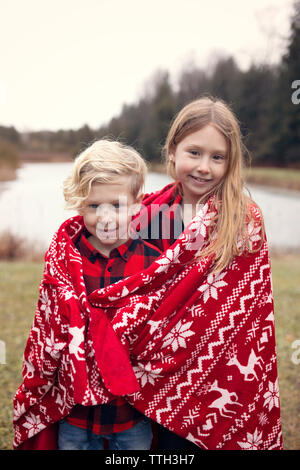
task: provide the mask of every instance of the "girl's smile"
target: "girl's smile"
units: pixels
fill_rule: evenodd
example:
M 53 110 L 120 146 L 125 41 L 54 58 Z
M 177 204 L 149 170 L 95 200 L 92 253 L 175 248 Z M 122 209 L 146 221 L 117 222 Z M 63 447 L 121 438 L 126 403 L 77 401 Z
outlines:
M 193 177 L 193 180 L 201 185 L 205 184 L 213 180 L 211 179 L 203 178 L 191 175 L 190 176 L 192 179 Z
M 184 203 L 192 203 L 194 206 L 200 198 L 216 186 L 224 178 L 228 165 L 228 145 L 226 139 L 220 131 L 213 124 L 209 124 L 199 130 L 188 135 L 180 141 L 173 152 L 169 156 L 174 163 L 177 180 L 181 182 L 183 190 L 183 199 Z

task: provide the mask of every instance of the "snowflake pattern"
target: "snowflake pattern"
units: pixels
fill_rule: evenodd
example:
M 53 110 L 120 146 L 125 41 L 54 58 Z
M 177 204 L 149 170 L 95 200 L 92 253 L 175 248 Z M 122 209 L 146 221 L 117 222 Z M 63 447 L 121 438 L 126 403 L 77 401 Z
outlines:
M 28 437 L 30 438 L 45 428 L 45 425 L 41 422 L 40 415 L 35 415 L 32 413 L 30 413 L 30 416 L 26 416 L 26 422 L 22 426 L 28 429 Z
M 141 386 L 143 387 L 148 383 L 152 385 L 155 385 L 155 380 L 160 377 L 162 377 L 162 376 L 158 374 L 162 371 L 162 367 L 161 369 L 151 369 L 151 363 L 149 362 L 144 366 L 143 364 L 139 363 L 138 362 L 138 366 L 133 367 L 136 376 L 141 382 Z
M 268 391 L 264 394 L 265 401 L 263 406 L 268 406 L 270 412 L 274 406 L 278 408 L 279 408 L 279 396 L 278 377 L 274 383 L 273 384 L 270 380 L 269 383 L 269 387 Z
M 253 434 L 249 433 L 247 433 L 247 439 L 245 439 L 245 442 L 238 442 L 238 443 L 242 449 L 251 450 L 259 450 L 259 448 L 263 441 L 262 440 L 262 432 L 258 433 L 260 432 L 256 428 Z
M 215 211 L 209 212 L 209 206 L 207 203 L 198 213 L 197 222 L 197 226 L 199 223 L 199 230 L 204 239 L 205 238 L 207 233 L 207 228 L 211 225 L 213 218 L 216 214 L 216 212 Z M 192 225 L 191 228 L 193 228 Z
M 204 293 L 204 302 L 205 304 L 210 297 L 211 297 L 215 299 L 218 299 L 218 293 L 217 289 L 228 285 L 223 279 L 223 277 L 227 274 L 225 273 L 218 274 L 210 273 L 207 278 L 207 282 L 202 285 L 198 288 L 199 291 Z
M 269 421 L 267 415 L 263 412 L 262 412 L 258 415 L 258 419 L 261 426 L 262 426 L 266 425 Z
M 14 421 L 16 421 L 18 420 L 20 416 L 24 414 L 26 410 L 25 408 L 25 404 L 23 402 L 21 406 L 19 402 L 17 402 L 16 405 L 16 407 L 14 411 Z
M 173 329 L 165 336 L 164 341 L 162 348 L 166 347 L 170 345 L 171 345 L 173 353 L 174 352 L 180 347 L 185 348 L 187 347 L 185 339 L 195 334 L 195 332 L 194 332 L 189 329 L 193 322 L 189 322 L 183 323 L 180 319 L 179 321 Z
M 206 205 L 202 207 L 189 225 L 189 229 L 191 233 L 187 234 L 187 239 L 186 250 L 196 250 L 200 251 L 207 235 L 207 229 L 211 224 L 216 213 L 215 211 L 209 212 L 209 207 L 207 203 Z
M 177 260 L 180 250 L 180 246 L 178 245 L 173 249 L 175 250 L 168 249 L 165 256 L 156 260 L 155 262 L 160 265 L 159 266 L 155 272 L 158 273 L 168 271 L 172 263 L 176 262 L 180 262 Z

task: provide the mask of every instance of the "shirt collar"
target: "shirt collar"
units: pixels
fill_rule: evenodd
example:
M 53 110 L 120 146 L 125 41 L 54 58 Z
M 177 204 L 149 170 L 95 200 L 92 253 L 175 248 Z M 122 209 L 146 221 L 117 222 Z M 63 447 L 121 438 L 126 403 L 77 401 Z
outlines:
M 104 258 L 108 258 L 108 257 L 104 255 L 93 247 L 93 245 L 89 242 L 88 237 L 91 235 L 86 228 L 82 232 L 80 237 L 76 245 L 82 255 L 90 259 L 91 262 L 94 263 L 97 257 Z M 126 242 L 119 246 L 113 249 L 110 254 L 109 258 L 120 257 L 125 261 L 129 261 L 127 260 L 132 256 L 135 247 L 138 242 L 138 239 L 129 238 Z

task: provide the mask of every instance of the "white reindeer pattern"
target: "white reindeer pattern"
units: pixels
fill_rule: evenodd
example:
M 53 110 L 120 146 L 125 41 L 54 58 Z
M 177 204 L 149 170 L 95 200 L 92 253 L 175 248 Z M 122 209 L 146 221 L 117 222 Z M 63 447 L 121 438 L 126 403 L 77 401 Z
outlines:
M 242 365 L 237 358 L 236 346 L 233 346 L 230 351 L 227 352 L 227 358 L 229 360 L 226 365 L 231 366 L 233 365 L 237 366 L 241 374 L 244 375 L 244 381 L 251 381 L 255 379 L 258 380 L 258 378 L 254 368 L 255 368 L 255 365 L 259 366 L 262 371 L 263 366 L 260 361 L 264 362 L 261 357 L 257 357 L 253 349 L 252 348 L 248 360 L 247 365 Z
M 211 403 L 208 407 L 211 408 L 215 408 L 219 409 L 221 416 L 226 417 L 230 417 L 230 413 L 235 414 L 236 412 L 237 411 L 229 410 L 225 407 L 229 404 L 234 404 L 239 406 L 243 405 L 237 401 L 238 397 L 236 393 L 234 392 L 230 392 L 226 389 L 218 386 L 218 382 L 216 379 L 211 385 L 209 391 L 217 391 L 221 393 L 221 397 L 218 398 Z

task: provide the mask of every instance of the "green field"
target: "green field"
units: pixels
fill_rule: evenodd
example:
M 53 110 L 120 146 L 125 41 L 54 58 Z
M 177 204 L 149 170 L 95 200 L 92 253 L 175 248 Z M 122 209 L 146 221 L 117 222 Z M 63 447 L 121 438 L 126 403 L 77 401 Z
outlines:
M 11 449 L 13 437 L 12 424 L 12 402 L 14 394 L 21 381 L 21 368 L 22 356 L 34 313 L 38 294 L 38 287 L 42 273 L 43 267 L 41 263 L 15 262 L 0 262 L 0 302 L 1 328 L 0 339 L 6 343 L 6 363 L 0 365 L 0 449 Z M 300 255 L 272 256 L 273 283 L 275 302 L 276 330 L 279 374 L 279 382 L 281 397 L 281 406 L 285 449 L 300 449 L 300 398 L 299 394 L 300 386 L 300 365 L 294 364 L 291 358 L 293 353 L 292 344 L 295 339 L 300 339 Z

